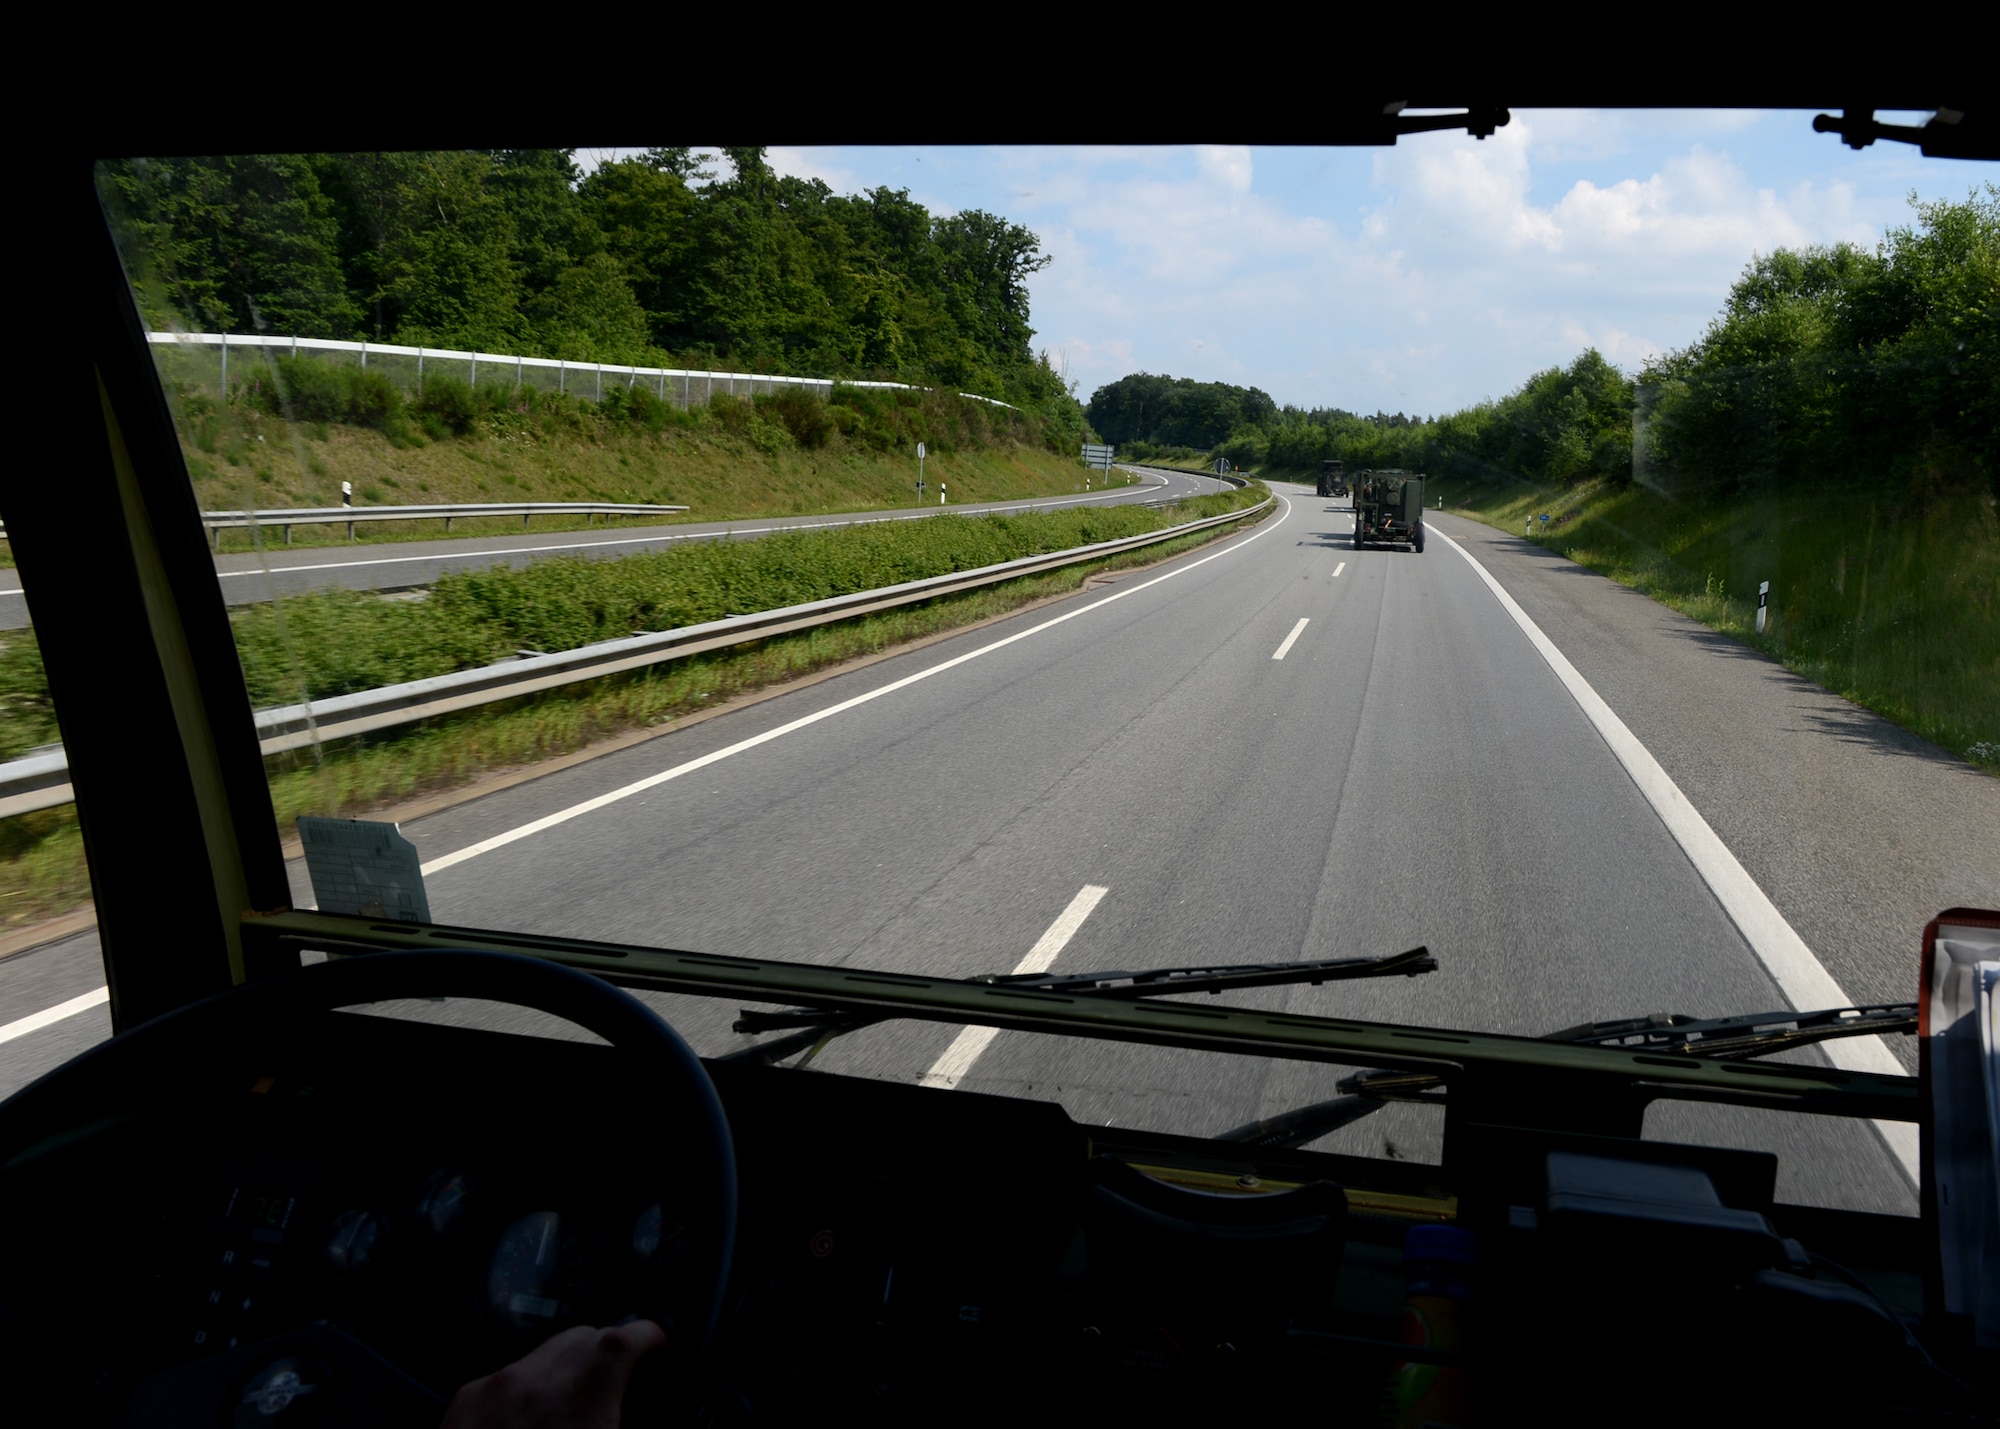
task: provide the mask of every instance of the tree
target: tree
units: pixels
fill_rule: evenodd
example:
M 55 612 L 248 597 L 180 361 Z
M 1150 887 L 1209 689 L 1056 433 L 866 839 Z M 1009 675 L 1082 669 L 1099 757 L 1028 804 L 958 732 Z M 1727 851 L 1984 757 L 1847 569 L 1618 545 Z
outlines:
M 398 315 L 396 337 L 404 343 L 504 351 L 517 350 L 528 331 L 522 310 L 523 284 L 514 260 L 517 230 L 502 198 L 486 184 L 493 162 L 484 154 L 444 151 L 416 156 L 393 189 L 393 208 L 381 252 L 377 298 Z
M 231 332 L 272 332 L 343 338 L 354 333 L 360 313 L 342 277 L 335 207 L 321 189 L 312 164 L 295 155 L 119 161 L 105 166 L 105 190 L 124 247 L 134 268 L 149 321 Z

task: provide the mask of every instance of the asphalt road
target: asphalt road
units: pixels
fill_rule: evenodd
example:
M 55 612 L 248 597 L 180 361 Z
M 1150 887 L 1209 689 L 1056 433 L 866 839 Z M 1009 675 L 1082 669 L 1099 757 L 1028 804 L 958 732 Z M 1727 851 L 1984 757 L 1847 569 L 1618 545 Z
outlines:
M 1454 544 L 1434 538 L 1427 553 L 1352 549 L 1345 507 L 1287 487 L 1283 514 L 1234 539 L 1044 607 L 405 825 L 423 856 L 437 920 L 869 968 L 972 976 L 1051 958 L 1060 971 L 1385 953 L 1426 943 L 1443 965 L 1427 978 L 1243 993 L 1247 1006 L 1534 1034 L 1589 1020 L 1659 1011 L 1719 1015 L 1786 1007 L 1782 991 L 1580 706 Z M 1851 998 L 1909 999 L 1922 923 L 1949 904 L 2000 905 L 2000 784 L 1680 617 L 1522 541 L 1437 512 L 1431 530 L 1462 541 L 1645 745 Z M 1206 1134 L 1330 1095 L 1336 1071 L 1299 1064 L 897 1023 L 834 1042 L 816 1064 L 833 1071 L 1058 1099 L 1081 1120 Z M 1663 1106 L 1647 1134 L 1778 1150 L 1783 1199 L 1913 1214 L 1911 1181 L 1871 1126 L 1730 1109 Z M 0 1025 L 98 985 L 89 935 L 0 961 Z M 1440 1130 L 1428 1109 L 1392 1108 L 1326 1139 L 1324 1148 L 1433 1160 Z M 0 1091 L 105 1034 L 100 1006 L 0 1044 Z M 704 1054 L 746 1044 L 728 1028 L 736 1007 L 661 997 L 658 1004 Z M 516 1013 L 454 1003 L 416 1013 L 509 1025 Z M 522 833 L 589 800 L 597 807 Z
M 1074 496 L 1003 502 L 937 505 L 842 515 L 814 515 L 648 526 L 624 525 L 558 533 L 527 530 L 518 535 L 464 537 L 446 540 L 303 548 L 271 547 L 263 551 L 223 553 L 214 560 L 226 602 L 241 606 L 334 586 L 360 590 L 402 590 L 426 587 L 444 573 L 508 565 L 519 568 L 537 559 L 560 554 L 621 555 L 666 549 L 694 540 L 748 539 L 785 529 L 811 529 L 982 512 L 1062 509 L 1076 506 L 1156 502 L 1225 489 L 1216 478 L 1176 471 L 1132 467 L 1142 478 L 1134 485 Z M 0 569 L 0 630 L 23 628 L 31 624 L 17 569 Z

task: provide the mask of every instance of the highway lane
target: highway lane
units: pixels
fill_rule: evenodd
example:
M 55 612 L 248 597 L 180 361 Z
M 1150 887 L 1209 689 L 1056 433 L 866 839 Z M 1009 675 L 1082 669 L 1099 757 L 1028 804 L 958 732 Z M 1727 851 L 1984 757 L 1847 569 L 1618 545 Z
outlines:
M 787 529 L 816 529 L 954 514 L 1066 509 L 1078 506 L 1148 503 L 1214 492 L 1225 487 L 1217 478 L 1165 469 L 1129 467 L 1141 480 L 1134 485 L 1078 495 L 1017 501 L 924 506 L 848 514 L 792 516 L 640 527 L 630 525 L 559 533 L 525 531 L 521 534 L 329 547 L 268 547 L 262 552 L 230 552 L 214 557 L 219 581 L 228 604 L 245 605 L 332 586 L 363 590 L 402 590 L 426 587 L 444 573 L 506 565 L 518 568 L 550 556 L 585 554 L 612 556 L 662 550 L 691 541 L 749 539 Z M 17 570 L 0 568 L 0 630 L 25 628 L 30 622 Z
M 1132 574 L 1069 601 L 800 691 L 404 827 L 431 861 L 833 710 L 838 712 L 429 875 L 439 919 L 758 955 L 965 975 L 1016 968 L 1086 885 L 1107 890 L 1059 950 L 1060 970 L 1390 952 L 1424 941 L 1445 965 L 1429 979 L 1243 994 L 1251 1005 L 1533 1033 L 1597 1017 L 1663 1010 L 1720 1014 L 1784 1006 L 1770 979 L 1582 713 L 1465 562 L 1439 541 L 1424 555 L 1350 548 L 1346 515 L 1294 488 L 1282 519 L 1158 571 Z M 959 1085 L 1058 1098 L 1082 1119 L 1207 1133 L 1331 1094 L 1327 1069 L 1000 1033 L 963 1072 Z M 1868 1128 L 1685 1109 L 1659 1118 L 1663 1130 L 1739 1143 L 1765 1134 L 1786 1159 L 1782 1195 L 1908 1212 L 1909 1186 Z M 829 1069 L 915 1081 L 937 1068 L 958 1037 L 950 1028 L 899 1024 L 835 1043 L 821 1060 Z M 1435 1155 L 1437 1130 L 1422 1110 L 1395 1108 L 1324 1143 L 1378 1154 Z M 735 1010 L 662 999 L 673 1020 L 707 1053 L 743 1044 L 727 1027 Z M 1981 871 L 1964 858 L 1935 885 L 1975 902 Z M 1541 617 L 1566 640 L 1571 614 L 1552 597 Z M 1836 761 L 1854 748 L 1803 728 Z M 34 1053 L 47 1028 L 14 1044 Z

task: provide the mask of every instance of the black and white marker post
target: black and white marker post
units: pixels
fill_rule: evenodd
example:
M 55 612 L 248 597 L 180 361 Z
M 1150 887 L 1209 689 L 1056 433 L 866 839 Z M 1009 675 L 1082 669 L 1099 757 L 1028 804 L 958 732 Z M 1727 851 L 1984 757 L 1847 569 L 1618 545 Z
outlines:
M 1766 624 L 1766 615 L 1770 582 L 1765 581 L 1760 583 L 1758 604 L 1755 619 L 1755 630 L 1760 635 L 1765 632 Z

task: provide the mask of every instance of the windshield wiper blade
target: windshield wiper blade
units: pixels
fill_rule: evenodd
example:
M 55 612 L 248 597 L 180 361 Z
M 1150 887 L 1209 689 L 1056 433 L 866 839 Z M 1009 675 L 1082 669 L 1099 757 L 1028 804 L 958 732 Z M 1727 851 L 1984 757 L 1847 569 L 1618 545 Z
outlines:
M 1704 1019 L 1674 1013 L 1583 1024 L 1544 1035 L 1539 1040 L 1568 1044 L 1669 1051 L 1716 1060 L 1741 1060 L 1764 1056 L 1810 1044 L 1849 1036 L 1916 1031 L 1916 1005 L 1912 1003 L 1799 1012 L 1787 1011 Z M 1442 1081 L 1432 1073 L 1380 1070 L 1354 1073 L 1335 1084 L 1342 1093 L 1365 1094 L 1383 1100 L 1411 1100 Z
M 1861 1006 L 1810 1012 L 1784 1011 L 1707 1019 L 1668 1014 L 1584 1024 L 1546 1035 L 1542 1040 L 1584 1045 L 1675 1050 L 1691 1055 L 1719 1059 L 1740 1059 L 1762 1056 L 1800 1046 L 1849 1036 L 1915 1031 L 1918 1022 L 1915 1003 Z
M 1438 961 L 1423 945 L 1403 953 L 1385 956 L 1180 967 L 1163 969 L 1069 974 L 1007 974 L 975 979 L 988 984 L 1124 999 L 1202 993 L 1217 995 L 1226 990 L 1285 985 L 1320 985 L 1326 982 L 1390 976 L 1417 976 L 1437 970 Z
M 975 978 L 974 982 L 1121 1000 L 1201 993 L 1216 995 L 1231 989 L 1289 985 L 1320 985 L 1327 982 L 1386 976 L 1417 976 L 1437 970 L 1438 962 L 1425 946 L 1394 955 L 1265 963 L 1192 966 L 1150 970 L 1054 974 L 1004 974 Z M 748 1035 L 793 1029 L 792 1034 L 726 1054 L 722 1059 L 772 1065 L 796 1053 L 806 1052 L 798 1065 L 805 1066 L 828 1041 L 885 1019 L 808 1006 L 776 1010 L 742 1009 L 731 1030 Z
M 1538 1040 L 1575 1045 L 1659 1049 L 1715 1060 L 1745 1060 L 1840 1037 L 1916 1031 L 1916 1004 L 1888 1004 L 1807 1012 L 1787 1011 L 1706 1019 L 1667 1013 L 1583 1024 L 1545 1035 Z M 1394 1102 L 1441 1103 L 1443 1078 L 1430 1072 L 1378 1069 L 1352 1073 L 1335 1083 L 1339 1096 L 1226 1131 L 1215 1139 L 1271 1149 L 1297 1149 Z

